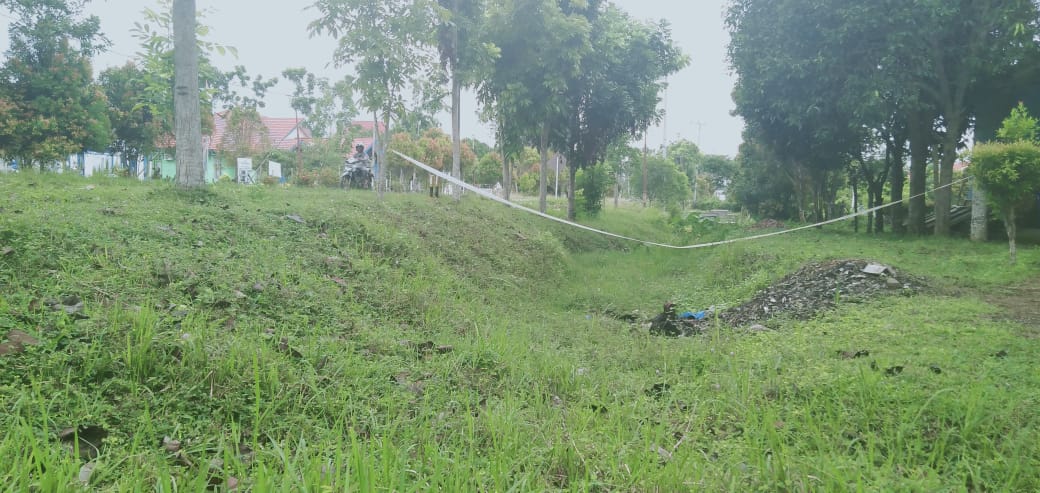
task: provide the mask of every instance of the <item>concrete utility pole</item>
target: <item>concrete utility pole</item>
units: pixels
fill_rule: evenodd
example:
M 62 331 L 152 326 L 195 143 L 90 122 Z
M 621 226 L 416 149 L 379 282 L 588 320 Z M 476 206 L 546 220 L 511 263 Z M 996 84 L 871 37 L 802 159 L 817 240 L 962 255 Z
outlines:
M 302 175 L 303 166 L 302 155 L 302 148 L 300 131 L 301 131 L 299 118 L 298 113 L 298 109 L 294 108 L 295 122 L 296 127 L 295 129 L 297 144 L 297 181 Z
M 667 122 L 668 112 L 668 82 L 666 77 L 665 83 L 663 101 L 664 108 L 662 114 L 662 122 L 663 140 L 662 144 L 663 150 L 663 157 L 667 160 L 668 154 L 668 144 L 667 140 L 668 132 Z
M 561 157 L 559 153 L 555 157 L 555 184 L 554 182 L 555 197 L 559 199 L 559 183 L 560 163 Z
M 704 151 L 701 148 L 702 143 L 701 145 L 702 130 L 706 123 L 699 121 L 693 123 L 697 124 L 698 130 L 697 145 L 699 150 Z

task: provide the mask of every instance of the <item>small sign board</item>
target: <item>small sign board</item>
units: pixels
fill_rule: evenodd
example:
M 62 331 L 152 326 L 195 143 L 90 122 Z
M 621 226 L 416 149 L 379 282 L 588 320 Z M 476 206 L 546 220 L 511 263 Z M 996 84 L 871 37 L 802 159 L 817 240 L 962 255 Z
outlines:
M 282 177 L 282 167 L 281 163 L 270 161 L 269 164 L 268 176 L 280 178 Z
M 256 174 L 253 168 L 253 163 L 251 158 L 237 158 L 237 181 L 242 184 L 256 184 Z

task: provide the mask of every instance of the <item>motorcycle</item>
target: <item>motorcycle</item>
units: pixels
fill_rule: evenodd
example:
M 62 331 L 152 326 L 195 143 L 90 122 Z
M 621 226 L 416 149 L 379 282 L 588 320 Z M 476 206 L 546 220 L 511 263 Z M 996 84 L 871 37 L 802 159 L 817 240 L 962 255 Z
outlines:
M 343 170 L 340 177 L 340 185 L 342 189 L 371 189 L 374 176 L 368 159 L 352 157 L 345 161 Z

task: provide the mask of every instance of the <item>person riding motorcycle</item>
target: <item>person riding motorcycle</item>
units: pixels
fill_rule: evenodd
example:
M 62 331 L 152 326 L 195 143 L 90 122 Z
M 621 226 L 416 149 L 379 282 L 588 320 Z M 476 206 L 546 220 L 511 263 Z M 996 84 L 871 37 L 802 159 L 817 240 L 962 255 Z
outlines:
M 355 146 L 355 153 L 344 162 L 344 169 L 341 175 L 340 182 L 341 188 L 350 188 L 367 189 L 371 187 L 373 177 L 369 157 L 362 143 Z

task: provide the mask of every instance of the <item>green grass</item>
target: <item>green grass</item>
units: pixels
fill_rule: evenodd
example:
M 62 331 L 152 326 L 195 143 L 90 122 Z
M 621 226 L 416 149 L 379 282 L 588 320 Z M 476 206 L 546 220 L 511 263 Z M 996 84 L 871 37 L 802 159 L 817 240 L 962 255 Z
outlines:
M 1025 249 L 1017 266 L 1007 265 L 1006 245 L 854 235 L 842 226 L 712 249 L 672 252 L 598 237 L 521 214 L 488 201 L 389 195 L 383 203 L 365 192 L 221 185 L 189 194 L 163 185 L 25 174 L 0 177 L 0 249 L 12 249 L 0 258 L 0 337 L 17 328 L 41 341 L 0 358 L 0 482 L 10 491 L 198 491 L 235 481 L 242 491 L 1040 491 L 1040 375 L 1034 366 L 1040 343 L 987 301 L 994 291 L 1037 279 L 1040 249 Z M 719 325 L 703 337 L 664 340 L 605 314 L 638 310 L 649 318 L 669 299 L 689 309 L 738 304 L 762 287 L 811 261 L 852 257 L 878 260 L 926 280 L 931 288 L 918 295 L 844 304 L 807 322 L 781 321 L 776 331 L 751 335 Z M 643 238 L 678 243 L 660 212 L 610 206 L 589 225 Z M 87 460 L 67 451 L 56 435 L 72 426 L 97 426 L 108 432 L 86 487 L 76 479 Z M 84 320 L 46 306 L 72 294 L 84 300 Z M 839 351 L 870 350 L 869 358 L 842 360 Z M 163 447 L 165 437 L 181 442 L 176 453 Z

